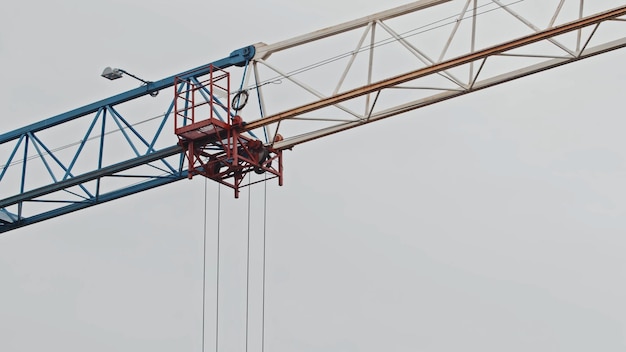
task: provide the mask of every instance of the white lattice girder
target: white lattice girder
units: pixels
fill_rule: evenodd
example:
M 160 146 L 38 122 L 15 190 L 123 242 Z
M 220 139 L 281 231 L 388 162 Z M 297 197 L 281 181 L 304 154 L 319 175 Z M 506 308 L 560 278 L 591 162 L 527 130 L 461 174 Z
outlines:
M 626 15 L 625 5 L 586 14 L 583 0 L 541 0 L 540 4 L 555 9 L 538 15 L 529 0 L 506 3 L 500 0 L 453 0 L 449 1 L 420 1 L 271 45 L 259 44 L 250 74 L 256 81 L 249 89 L 258 89 L 257 97 L 263 113 L 247 125 L 248 130 L 265 128 L 270 140 L 279 132 L 285 139 L 274 144 L 274 148 L 283 149 L 331 134 L 499 84 L 626 46 L 626 24 L 621 17 Z M 327 60 L 315 61 L 310 53 L 323 52 L 312 46 L 330 43 L 331 48 L 345 42 L 348 48 Z M 443 24 L 419 21 L 419 15 L 432 21 L 433 17 L 447 15 Z M 480 29 L 495 27 L 499 33 L 482 34 Z M 280 59 L 292 52 L 306 53 L 291 59 Z M 251 112 L 246 112 L 246 120 L 250 121 Z M 332 65 L 334 70 L 323 71 Z
M 373 22 L 378 21 L 382 21 L 390 19 L 427 8 L 433 6 L 448 2 L 453 0 L 423 0 L 391 9 L 375 14 L 334 26 L 330 27 L 311 33 L 299 36 L 269 45 L 261 43 L 255 45 L 256 49 L 255 60 L 261 59 L 265 60 L 272 54 L 286 49 L 340 34 L 349 31 L 364 27 Z

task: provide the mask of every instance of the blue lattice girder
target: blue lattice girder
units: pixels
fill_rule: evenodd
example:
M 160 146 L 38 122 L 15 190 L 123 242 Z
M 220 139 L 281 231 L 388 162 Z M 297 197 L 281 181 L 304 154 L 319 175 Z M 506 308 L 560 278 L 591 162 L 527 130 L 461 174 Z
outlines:
M 176 78 L 194 79 L 208 74 L 211 65 L 223 68 L 246 65 L 254 56 L 255 50 L 253 46 L 234 51 L 229 57 L 214 62 L 128 91 L 4 134 L 0 134 L 0 233 L 48 219 L 135 193 L 187 178 L 187 172 L 184 166 L 184 156 L 173 133 L 168 133 L 166 126 L 171 120 L 173 101 L 167 100 L 166 112 L 150 120 L 150 130 L 138 128 L 136 119 L 129 118 L 133 110 L 128 111 L 126 106 L 138 98 L 174 86 Z M 53 146 L 61 142 L 78 141 L 60 148 Z M 151 103 L 158 101 L 150 98 Z
M 73 212 L 120 198 L 164 185 L 187 178 L 187 172 L 183 171 L 177 174 L 155 178 L 130 187 L 119 189 L 115 191 L 102 194 L 95 198 L 73 203 L 59 207 L 53 210 L 22 218 L 18 220 L 17 215 L 11 213 L 4 209 L 0 209 L 0 233 L 6 232 L 15 229 Z M 4 222 L 3 219 L 10 219 Z
M 101 108 L 105 106 L 114 106 L 173 86 L 176 78 L 198 77 L 208 74 L 210 65 L 221 68 L 226 68 L 234 66 L 244 66 L 254 57 L 255 51 L 255 46 L 249 46 L 232 52 L 229 57 L 214 62 L 197 68 L 180 73 L 120 94 L 47 119 L 13 131 L 0 135 L 0 144 L 19 138 L 28 132 L 37 132 L 72 120 L 98 111 Z

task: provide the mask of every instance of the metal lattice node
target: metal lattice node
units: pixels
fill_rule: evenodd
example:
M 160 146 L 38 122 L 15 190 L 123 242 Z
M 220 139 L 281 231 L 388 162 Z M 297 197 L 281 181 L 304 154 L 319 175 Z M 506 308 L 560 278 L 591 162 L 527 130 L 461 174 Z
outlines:
M 227 99 L 224 104 L 217 94 L 230 97 L 230 75 L 226 70 L 210 66 L 208 78 L 202 81 L 195 79 L 176 79 L 175 90 L 175 133 L 179 139 L 178 143 L 185 151 L 185 156 L 188 162 L 188 178 L 199 175 L 212 179 L 233 189 L 237 199 L 240 188 L 251 184 L 245 182 L 246 176 L 252 172 L 259 174 L 266 173 L 270 175 L 269 179 L 277 178 L 282 186 L 282 152 L 264 144 L 260 140 L 244 135 L 244 121 L 230 107 Z

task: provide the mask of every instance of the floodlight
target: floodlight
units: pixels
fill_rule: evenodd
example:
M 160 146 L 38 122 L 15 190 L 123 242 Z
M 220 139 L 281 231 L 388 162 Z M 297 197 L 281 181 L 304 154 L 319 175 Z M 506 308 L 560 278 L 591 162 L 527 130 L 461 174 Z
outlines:
M 101 76 L 110 80 L 118 79 L 123 77 L 123 73 L 141 82 L 145 85 L 149 85 L 154 82 L 147 81 L 132 74 L 120 68 L 116 68 L 106 67 L 102 73 Z M 149 96 L 155 97 L 158 95 L 158 91 L 151 91 Z
M 113 80 L 121 78 L 122 76 L 123 71 L 119 69 L 116 68 L 106 67 L 101 75 L 101 76 L 110 80 Z

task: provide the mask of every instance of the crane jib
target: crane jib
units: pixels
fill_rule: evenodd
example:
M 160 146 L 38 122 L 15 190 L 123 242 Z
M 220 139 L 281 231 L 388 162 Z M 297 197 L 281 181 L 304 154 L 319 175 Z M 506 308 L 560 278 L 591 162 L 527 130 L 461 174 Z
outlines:
M 276 177 L 282 186 L 283 173 L 282 152 L 300 144 L 570 63 L 626 47 L 626 35 L 619 31 L 626 22 L 626 5 L 601 12 L 586 14 L 582 10 L 576 15 L 562 13 L 559 5 L 547 26 L 534 24 L 536 19 L 498 0 L 491 1 L 495 8 L 483 9 L 477 1 L 422 0 L 272 44 L 259 43 L 233 51 L 227 58 L 153 82 L 142 80 L 143 86 L 0 135 L 0 145 L 8 154 L 0 168 L 0 191 L 0 233 L 198 175 L 235 189 L 235 198 L 241 188 Z M 134 124 L 122 116 L 123 104 L 174 86 L 174 99 L 162 115 Z M 288 65 L 299 62 L 300 52 L 295 49 L 296 59 L 289 59 L 292 49 L 339 35 L 349 46 L 345 54 L 295 70 Z M 427 26 L 408 30 L 392 19 L 410 14 L 421 15 L 428 21 L 432 13 L 456 4 L 460 11 L 446 23 L 432 22 L 440 33 Z M 75 120 L 85 122 L 84 138 L 58 149 L 47 144 L 50 128 Z M 528 28 L 525 33 L 476 44 L 476 40 L 490 31 L 501 29 L 503 24 L 481 15 L 478 10 L 513 18 Z M 248 95 L 248 90 L 254 91 L 260 110 L 258 117 L 246 114 L 247 122 L 240 115 L 244 104 L 224 102 L 224 97 Z M 245 67 L 239 91 L 231 89 L 229 68 Z M 426 31 L 442 46 L 421 47 L 413 36 Z M 178 144 L 171 146 L 171 136 L 163 132 L 172 115 Z M 389 43 L 396 45 L 393 58 L 377 54 Z M 252 133 L 262 128 L 266 138 L 263 143 Z M 320 68 L 315 75 L 303 74 L 312 68 Z M 319 90 L 318 79 L 330 88 Z M 457 50 L 449 49 L 452 42 L 459 46 Z M 360 31 L 360 36 L 343 35 Z M 411 18 L 411 23 L 421 23 L 419 19 Z M 411 62 L 396 67 L 396 62 Z M 265 99 L 273 94 L 277 99 Z M 55 144 L 59 136 L 52 135 Z
M 107 106 L 114 106 L 161 90 L 173 86 L 175 81 L 176 77 L 197 77 L 207 74 L 211 65 L 215 67 L 225 68 L 235 66 L 243 66 L 253 58 L 255 54 L 255 47 L 251 45 L 234 51 L 227 57 L 219 60 L 160 80 L 119 94 L 44 120 L 0 135 L 0 144 L 14 140 L 29 132 L 34 133 L 81 117 L 96 112 L 100 109 Z

